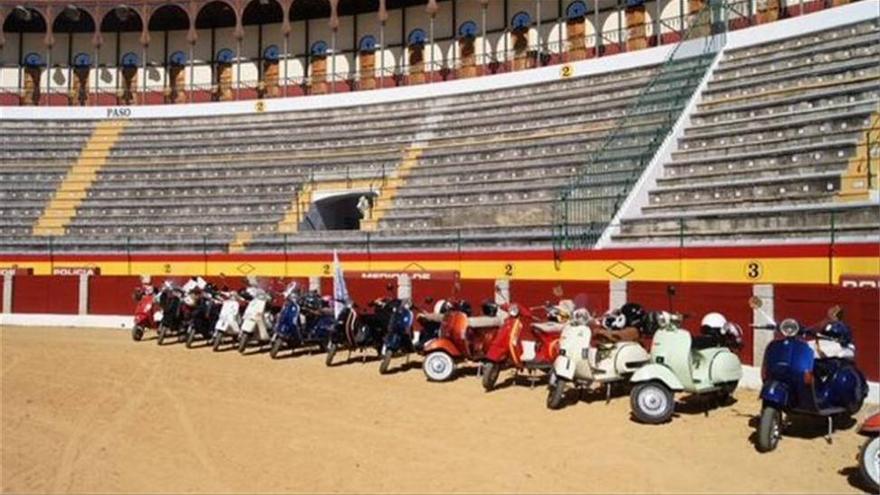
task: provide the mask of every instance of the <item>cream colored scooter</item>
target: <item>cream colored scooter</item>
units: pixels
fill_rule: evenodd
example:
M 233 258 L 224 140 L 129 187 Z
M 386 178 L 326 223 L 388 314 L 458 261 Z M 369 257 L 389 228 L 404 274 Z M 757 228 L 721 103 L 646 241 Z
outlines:
M 562 406 L 566 388 L 570 385 L 577 387 L 590 387 L 594 384 L 604 385 L 606 393 L 606 404 L 610 399 L 610 395 L 613 384 L 626 382 L 638 368 L 649 362 L 649 354 L 638 342 L 628 341 L 608 342 L 610 341 L 593 342 L 593 332 L 589 323 L 594 320 L 586 309 L 578 309 L 573 315 L 571 320 L 562 331 L 560 339 L 560 351 L 553 364 L 547 401 L 547 408 L 558 409 Z

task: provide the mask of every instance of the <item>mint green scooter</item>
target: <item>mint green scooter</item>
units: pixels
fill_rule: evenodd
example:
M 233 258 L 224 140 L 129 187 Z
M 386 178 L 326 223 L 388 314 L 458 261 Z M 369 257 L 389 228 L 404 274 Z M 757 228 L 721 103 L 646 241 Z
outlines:
M 742 376 L 742 368 L 739 358 L 730 348 L 737 346 L 742 334 L 740 328 L 717 313 L 709 313 L 703 320 L 701 327 L 703 335 L 693 338 L 690 332 L 681 328 L 681 316 L 661 312 L 654 314 L 657 329 L 654 335 L 650 355 L 650 362 L 637 370 L 630 380 L 634 387 L 631 392 L 631 409 L 637 420 L 649 424 L 658 424 L 668 421 L 674 413 L 674 394 L 682 392 L 696 395 L 715 394 L 726 400 L 735 389 Z

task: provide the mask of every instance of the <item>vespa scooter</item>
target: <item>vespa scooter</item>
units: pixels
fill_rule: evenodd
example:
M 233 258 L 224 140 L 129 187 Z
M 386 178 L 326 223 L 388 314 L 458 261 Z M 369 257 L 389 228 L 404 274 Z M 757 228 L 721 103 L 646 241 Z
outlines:
M 379 367 L 379 374 L 388 374 L 392 359 L 396 357 L 405 356 L 408 364 L 410 354 L 422 351 L 426 342 L 437 337 L 444 316 L 449 306 L 444 299 L 434 304 L 432 313 L 425 313 L 414 307 L 403 307 L 396 310 L 392 317 L 387 335 L 384 340 L 382 350 L 382 360 Z M 414 318 L 418 322 L 418 330 L 413 322 Z M 434 301 L 429 298 L 425 303 L 430 304 Z M 413 309 L 419 312 L 414 317 Z
M 561 312 L 564 305 L 565 319 L 569 318 L 574 308 L 574 303 L 570 301 L 561 301 L 560 306 L 546 308 L 551 321 L 537 322 L 532 310 L 514 303 L 509 305 L 507 311 L 508 316 L 488 348 L 482 364 L 482 386 L 486 392 L 493 391 L 502 368 L 511 367 L 518 373 L 525 371 L 532 375 L 536 370 L 545 373 L 550 371 L 559 349 L 559 339 L 564 323 L 553 317 Z
M 237 340 L 241 330 L 242 314 L 246 308 L 248 301 L 242 294 L 247 294 L 244 290 L 241 294 L 235 291 L 231 291 L 227 290 L 220 293 L 220 297 L 222 303 L 212 337 L 212 348 L 215 352 L 219 351 L 225 336 L 231 336 L 234 342 Z
M 251 340 L 255 337 L 260 346 L 266 343 L 270 342 L 271 337 L 269 332 L 273 327 L 274 316 L 270 310 L 269 303 L 272 298 L 270 294 L 261 288 L 252 288 L 253 299 L 249 303 L 243 316 L 243 320 L 239 334 L 238 347 L 238 351 L 243 354 L 246 350 Z
M 291 339 L 300 332 L 304 322 L 299 303 L 299 297 L 298 286 L 295 282 L 288 285 L 284 292 L 284 302 L 275 324 L 275 328 L 270 341 L 270 358 L 276 360 L 283 344 Z
M 805 328 L 796 319 L 788 318 L 778 324 L 762 308 L 761 298 L 753 297 L 749 301 L 750 306 L 761 313 L 769 323 L 758 328 L 778 331 L 782 337 L 770 343 L 765 350 L 762 369 L 763 385 L 761 392 L 762 406 L 757 434 L 757 449 L 762 452 L 774 451 L 782 435 L 784 414 L 787 422 L 794 415 L 809 416 L 825 418 L 828 426 L 827 438 L 830 442 L 835 417 L 841 418 L 850 417 L 860 409 L 867 394 L 868 389 L 865 377 L 850 360 L 834 357 L 824 358 L 816 356 L 819 350 L 829 353 L 835 345 L 840 350 L 839 344 L 825 335 L 825 328 L 845 324 L 838 319 L 840 307 L 829 309 L 827 324 L 819 328 Z M 807 338 L 815 339 L 816 350 L 808 343 Z
M 139 288 L 135 291 L 134 298 L 137 302 L 134 314 L 134 320 L 132 330 L 132 339 L 135 341 L 141 341 L 146 330 L 156 330 L 162 318 L 162 311 L 160 305 L 156 302 L 152 287 L 146 287 Z
M 553 364 L 547 401 L 547 408 L 558 409 L 562 406 L 566 388 L 569 384 L 578 387 L 590 387 L 594 384 L 605 385 L 606 404 L 609 400 L 613 384 L 626 383 L 636 370 L 649 362 L 649 355 L 639 342 L 638 330 L 630 328 L 611 333 L 603 332 L 601 327 L 586 309 L 578 309 L 573 314 L 571 321 L 563 328 L 559 344 L 559 353 Z
M 470 309 L 469 303 L 462 300 L 451 305 L 441 324 L 438 337 L 428 341 L 424 346 L 425 359 L 423 363 L 423 371 L 429 381 L 446 381 L 452 377 L 456 369 L 456 364 L 463 361 L 480 362 L 499 329 L 504 322 L 507 315 L 500 311 L 496 316 L 485 315 L 478 317 L 469 317 Z
M 654 335 L 649 359 L 650 363 L 643 366 L 634 373 L 630 381 L 635 385 L 630 394 L 632 412 L 638 421 L 649 424 L 658 424 L 668 421 L 674 413 L 674 394 L 681 392 L 697 395 L 715 394 L 725 400 L 733 392 L 742 376 L 742 367 L 738 356 L 730 350 L 741 340 L 742 331 L 735 325 L 716 313 L 709 314 L 724 321 L 721 329 L 715 329 L 715 333 L 704 335 L 698 340 L 693 339 L 689 331 L 680 328 L 681 316 L 662 312 L 652 314 L 657 329 Z

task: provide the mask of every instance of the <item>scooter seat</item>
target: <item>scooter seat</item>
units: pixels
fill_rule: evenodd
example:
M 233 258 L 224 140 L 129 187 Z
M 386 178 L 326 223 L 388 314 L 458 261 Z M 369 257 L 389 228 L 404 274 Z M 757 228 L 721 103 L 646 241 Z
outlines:
M 419 315 L 420 319 L 430 322 L 441 323 L 446 315 L 442 313 L 424 313 Z
M 555 322 L 545 322 L 541 323 L 533 323 L 532 326 L 535 329 L 541 332 L 548 333 L 559 333 L 564 329 L 564 324 Z
M 477 317 L 468 317 L 468 327 L 476 329 L 481 328 L 500 327 L 503 323 L 503 319 L 497 317 L 483 316 Z

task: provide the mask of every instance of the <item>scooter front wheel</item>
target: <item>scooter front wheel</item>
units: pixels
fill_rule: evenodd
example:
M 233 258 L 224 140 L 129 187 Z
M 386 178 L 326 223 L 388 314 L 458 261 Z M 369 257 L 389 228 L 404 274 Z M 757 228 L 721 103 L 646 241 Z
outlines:
M 382 357 L 379 368 L 379 373 L 383 375 L 388 373 L 393 354 L 391 350 L 383 348 Z
M 219 350 L 220 346 L 222 342 L 223 337 L 223 333 L 221 332 L 216 332 L 213 337 L 212 348 L 214 352 L 220 351 Z
M 132 339 L 135 341 L 141 341 L 144 333 L 144 328 L 138 325 L 135 325 L 132 329 Z
M 650 424 L 659 424 L 667 421 L 671 418 L 674 411 L 674 398 L 671 390 L 661 382 L 651 382 L 641 383 L 634 388 L 631 393 L 631 409 L 637 420 L 643 423 Z
M 872 493 L 876 493 L 880 492 L 880 466 L 880 437 L 875 436 L 867 441 L 862 447 L 859 454 L 859 470 L 863 480 Z
M 482 377 L 482 384 L 485 391 L 488 392 L 493 390 L 497 382 L 500 371 L 500 364 L 489 362 L 488 361 L 483 364 Z
M 243 354 L 247 348 L 248 342 L 250 339 L 250 334 L 246 332 L 241 332 L 239 337 L 238 348 L 239 353 Z
M 445 381 L 451 378 L 455 369 L 455 363 L 450 355 L 441 351 L 436 351 L 427 355 L 423 364 L 423 370 L 429 381 Z
M 164 325 L 160 325 L 158 333 L 157 343 L 158 345 L 162 345 L 167 334 L 168 328 L 168 327 Z
M 282 343 L 282 339 L 276 337 L 273 341 L 270 350 L 270 359 L 277 359 L 278 352 L 280 351 Z
M 195 329 L 191 327 L 187 332 L 186 341 L 186 347 L 188 348 L 192 348 L 192 345 L 194 341 L 195 335 Z
M 548 409 L 555 410 L 560 409 L 563 403 L 564 396 L 566 385 L 565 381 L 557 377 L 549 389 L 546 405 Z
M 326 349 L 325 366 L 331 366 L 336 353 L 338 349 L 337 343 L 331 341 L 326 345 Z
M 757 447 L 760 452 L 769 452 L 776 448 L 781 437 L 781 412 L 776 408 L 765 406 L 762 410 L 759 422 L 757 440 Z

